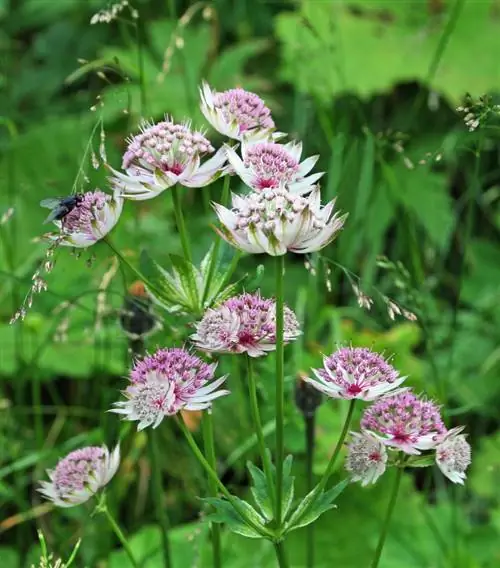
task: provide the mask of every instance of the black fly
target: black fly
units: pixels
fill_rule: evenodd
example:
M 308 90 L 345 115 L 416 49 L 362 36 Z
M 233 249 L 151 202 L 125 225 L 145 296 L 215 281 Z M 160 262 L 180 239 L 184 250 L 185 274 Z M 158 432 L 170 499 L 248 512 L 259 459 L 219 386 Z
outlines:
M 83 201 L 83 194 L 78 193 L 76 194 L 62 198 L 51 198 L 45 199 L 40 202 L 40 206 L 45 208 L 52 209 L 52 210 L 44 222 L 47 223 L 57 220 L 61 220 Z

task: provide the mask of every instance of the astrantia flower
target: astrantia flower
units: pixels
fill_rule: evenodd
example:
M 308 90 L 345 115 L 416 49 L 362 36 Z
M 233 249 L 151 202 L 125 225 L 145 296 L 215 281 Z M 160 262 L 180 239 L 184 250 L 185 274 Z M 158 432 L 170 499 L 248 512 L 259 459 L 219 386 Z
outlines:
M 339 349 L 330 356 L 324 358 L 324 366 L 320 369 L 312 369 L 316 379 L 308 377 L 304 379 L 326 395 L 333 398 L 348 399 L 361 399 L 367 401 L 372 401 L 397 388 L 407 377 L 400 377 L 398 371 L 380 355 L 367 348 L 344 347 Z
M 471 448 L 464 434 L 461 434 L 463 427 L 458 427 L 450 430 L 443 436 L 436 448 L 436 462 L 442 473 L 454 483 L 463 484 L 466 477 L 465 473 L 471 462 Z
M 232 148 L 226 147 L 227 156 L 232 167 L 245 184 L 257 192 L 268 189 L 284 188 L 292 193 L 301 195 L 311 192 L 315 184 L 324 172 L 315 173 L 306 177 L 317 161 L 320 156 L 312 156 L 300 163 L 300 159 L 302 151 L 302 142 L 291 142 L 284 145 L 270 141 L 252 142 L 244 140 L 242 144 L 242 160 Z
M 266 189 L 259 193 L 254 192 L 244 197 L 232 195 L 232 210 L 218 204 L 213 205 L 223 226 L 220 234 L 228 242 L 240 250 L 251 253 L 265 253 L 275 256 L 285 255 L 287 251 L 304 254 L 320 250 L 334 240 L 337 234 L 343 227 L 346 215 L 341 216 L 334 212 L 334 200 L 322 208 L 318 187 L 306 198 L 292 194 L 283 189 Z
M 276 349 L 276 303 L 274 299 L 263 298 L 258 294 L 250 294 L 246 293 L 229 299 L 216 308 L 207 310 L 203 318 L 196 326 L 196 332 L 191 338 L 199 349 L 210 352 L 227 353 L 248 353 L 249 356 L 258 357 Z M 292 310 L 285 306 L 284 311 L 284 341 L 289 342 L 294 340 L 301 334 L 299 324 Z
M 409 390 L 382 398 L 365 410 L 361 422 L 362 428 L 370 431 L 383 440 L 386 445 L 397 448 L 408 454 L 420 454 L 419 450 L 426 450 L 435 448 L 439 441 L 440 435 L 444 434 L 446 430 L 441 418 L 438 406 L 433 402 L 419 398 Z
M 154 197 L 177 183 L 184 186 L 198 188 L 210 184 L 222 174 L 226 159 L 225 149 L 221 148 L 213 157 L 201 164 L 202 157 L 214 152 L 214 148 L 202 132 L 190 130 L 190 124 L 176 124 L 168 119 L 156 124 L 145 124 L 141 133 L 131 138 L 123 158 L 122 168 L 126 171 L 126 175 L 112 169 L 113 175 L 110 183 L 119 190 L 123 196 L 133 200 L 146 200 Z
M 154 354 L 137 361 L 130 375 L 130 384 L 124 392 L 127 400 L 115 403 L 111 411 L 123 415 L 126 420 L 138 421 L 138 431 L 150 426 L 155 428 L 160 424 L 164 417 L 177 414 L 181 410 L 202 410 L 210 408 L 213 400 L 230 393 L 226 390 L 216 390 L 226 379 L 226 375 L 213 381 L 214 374 L 217 364 L 208 364 L 186 350 L 178 348 L 170 349 L 160 349 Z
M 69 507 L 81 504 L 89 499 L 108 483 L 115 474 L 119 466 L 120 460 L 119 445 L 110 453 L 106 446 L 99 447 L 91 446 L 71 452 L 64 459 L 60 460 L 55 469 L 47 471 L 51 482 L 43 481 L 39 490 L 45 497 L 61 507 Z
M 361 481 L 362 487 L 371 483 L 375 483 L 379 477 L 383 474 L 386 468 L 387 457 L 387 452 L 384 443 L 374 436 L 367 432 L 358 433 L 352 432 L 350 441 L 347 445 L 348 449 L 345 465 L 346 469 L 351 473 L 351 479 L 354 481 Z
M 80 248 L 89 247 L 104 237 L 114 228 L 121 214 L 123 206 L 123 199 L 119 196 L 119 192 L 115 191 L 113 195 L 108 194 L 96 189 L 96 190 L 84 193 L 82 198 L 74 208 L 60 220 L 53 221 L 59 228 L 59 233 L 51 233 L 46 236 L 62 245 Z
M 269 109 L 261 98 L 255 94 L 239 88 L 220 92 L 213 91 L 207 83 L 203 82 L 200 92 L 201 100 L 201 110 L 207 120 L 218 132 L 232 139 L 240 140 L 244 137 L 248 139 L 261 139 L 268 138 L 274 129 L 275 125 Z

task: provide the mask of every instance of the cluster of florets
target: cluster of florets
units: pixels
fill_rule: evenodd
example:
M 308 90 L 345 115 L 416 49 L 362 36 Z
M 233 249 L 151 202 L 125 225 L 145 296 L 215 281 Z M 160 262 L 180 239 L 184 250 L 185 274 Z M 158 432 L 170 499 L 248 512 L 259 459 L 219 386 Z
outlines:
M 207 310 L 203 318 L 196 326 L 196 333 L 192 336 L 192 340 L 199 349 L 209 352 L 226 353 L 247 353 L 252 357 L 258 357 L 276 349 L 276 304 L 274 300 L 263 298 L 258 294 L 250 294 L 246 293 L 229 299 L 215 308 Z M 296 339 L 301 333 L 299 324 L 293 311 L 284 306 L 284 341 L 287 343 Z
M 434 451 L 434 458 L 442 473 L 455 483 L 463 483 L 471 458 L 470 446 L 462 433 L 463 427 L 447 430 L 442 419 L 439 407 L 434 402 L 418 396 L 408 389 L 402 389 L 401 392 L 380 398 L 364 411 L 361 421 L 361 433 L 354 433 L 349 448 L 346 466 L 356 480 L 362 480 L 364 484 L 375 481 L 385 470 L 388 452 L 396 453 L 404 458 L 395 458 L 396 465 L 400 467 L 412 465 L 412 457 L 426 451 Z
M 139 133 L 129 139 L 122 163 L 122 171 L 111 169 L 112 196 L 97 190 L 84 193 L 74 207 L 56 221 L 60 233 L 49 236 L 57 243 L 84 248 L 105 237 L 118 221 L 125 199 L 144 200 L 153 198 L 174 185 L 199 188 L 224 175 L 238 175 L 250 190 L 244 195 L 232 195 L 232 207 L 213 204 L 222 226 L 218 231 L 225 240 L 240 250 L 277 256 L 291 252 L 304 254 L 318 251 L 332 242 L 343 227 L 346 217 L 334 210 L 335 201 L 322 205 L 318 181 L 324 172 L 310 173 L 319 158 L 315 155 L 301 161 L 302 143 L 281 144 L 269 109 L 257 95 L 238 88 L 217 93 L 204 83 L 201 90 L 201 110 L 211 125 L 223 135 L 239 141 L 240 149 L 224 144 L 217 152 L 203 132 L 192 129 L 190 123 L 179 124 L 168 118 L 156 124 L 145 123 Z M 411 459 L 423 451 L 434 450 L 436 463 L 444 474 L 455 483 L 463 483 L 470 460 L 470 447 L 461 428 L 446 430 L 438 406 L 401 386 L 405 379 L 384 356 L 366 348 L 343 347 L 323 359 L 323 366 L 312 370 L 312 377 L 305 377 L 297 401 L 305 415 L 313 415 L 323 394 L 331 398 L 372 402 L 361 418 L 361 432 L 352 432 L 345 465 L 353 480 L 359 480 L 364 485 L 375 482 L 390 463 L 400 467 L 411 465 Z M 158 427 L 163 420 L 184 411 L 209 411 L 214 401 L 230 393 L 223 386 L 227 376 L 215 378 L 217 363 L 208 363 L 186 348 L 163 348 L 134 362 L 122 400 L 114 404 L 112 411 L 137 424 L 138 430 Z M 276 300 L 246 293 L 227 299 L 206 311 L 190 339 L 197 348 L 208 353 L 226 353 L 260 357 L 276 349 L 277 335 Z M 41 492 L 58 506 L 71 506 L 87 500 L 107 484 L 119 466 L 119 449 L 110 453 L 106 447 L 89 447 L 71 453 L 49 472 L 50 482 L 43 482 Z M 284 305 L 283 340 L 287 344 L 301 335 L 300 325 L 293 311 Z M 359 304 L 369 308 L 372 300 L 358 292 Z
M 346 467 L 354 481 L 361 481 L 363 485 L 375 482 L 385 470 L 388 462 L 388 450 L 410 456 L 407 465 L 411 465 L 411 457 L 430 450 L 435 451 L 435 461 L 445 475 L 455 483 L 463 483 L 465 472 L 470 462 L 470 447 L 462 433 L 462 428 L 447 430 L 442 419 L 439 407 L 434 402 L 416 395 L 408 388 L 400 386 L 405 380 L 385 357 L 367 348 L 343 347 L 323 359 L 323 367 L 312 370 L 314 377 L 306 377 L 302 379 L 329 398 L 349 400 L 358 399 L 374 403 L 364 411 L 361 420 L 361 433 L 353 432 L 348 447 Z

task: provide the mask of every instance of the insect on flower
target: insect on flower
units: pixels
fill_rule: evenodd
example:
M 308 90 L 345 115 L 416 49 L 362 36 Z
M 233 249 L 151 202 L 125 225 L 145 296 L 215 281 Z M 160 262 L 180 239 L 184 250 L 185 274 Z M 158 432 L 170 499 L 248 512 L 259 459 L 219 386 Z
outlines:
M 116 189 L 112 196 L 97 189 L 80 195 L 76 204 L 72 201 L 65 205 L 61 205 L 56 212 L 56 216 L 51 219 L 59 228 L 59 232 L 46 235 L 48 239 L 55 241 L 60 245 L 82 248 L 90 246 L 106 236 L 115 226 L 121 214 L 123 206 L 123 199 Z M 60 211 L 64 208 L 69 210 Z
M 70 212 L 81 204 L 84 198 L 84 194 L 79 193 L 67 197 L 51 198 L 44 199 L 40 202 L 40 206 L 52 210 L 44 222 L 45 224 L 50 222 L 63 220 Z

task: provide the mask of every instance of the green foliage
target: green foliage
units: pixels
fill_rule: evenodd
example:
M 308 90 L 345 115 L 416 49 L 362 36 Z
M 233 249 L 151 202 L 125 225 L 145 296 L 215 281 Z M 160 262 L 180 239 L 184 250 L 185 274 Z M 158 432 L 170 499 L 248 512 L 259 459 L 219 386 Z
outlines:
M 303 1 L 297 11 L 281 13 L 277 19 L 277 33 L 282 43 L 284 65 L 281 75 L 299 90 L 315 97 L 326 103 L 337 95 L 352 92 L 365 99 L 388 90 L 397 83 L 417 81 L 442 94 L 453 102 L 458 102 L 465 93 L 481 94 L 500 88 L 500 74 L 496 60 L 496 18 L 493 0 L 480 3 L 462 0 L 443 4 L 437 3 L 434 11 L 417 2 L 395 3 L 347 0 L 333 3 Z M 475 56 L 481 52 L 480 60 Z
M 93 169 L 90 152 L 98 153 L 103 120 L 108 164 L 118 168 L 127 135 L 137 131 L 140 118 L 189 117 L 198 125 L 205 124 L 198 109 L 198 84 L 204 78 L 220 90 L 241 85 L 266 97 L 279 128 L 303 140 L 305 155 L 320 154 L 319 169 L 326 171 L 321 192 L 350 215 L 344 231 L 335 244 L 309 260 L 317 274 L 304 269 L 303 258 L 287 256 L 286 299 L 304 325 L 304 337 L 286 348 L 286 447 L 295 457 L 285 463 L 284 501 L 287 524 L 286 550 L 294 566 L 305 565 L 305 530 L 294 530 L 315 520 L 316 568 L 369 566 L 389 496 L 390 472 L 374 488 L 346 487 L 339 458 L 335 483 L 302 518 L 307 502 L 304 420 L 292 403 L 295 380 L 315 366 L 340 343 L 367 346 L 390 355 L 410 386 L 438 398 L 447 410 L 446 425 L 466 424 L 474 454 L 468 489 L 451 489 L 416 457 L 406 475 L 380 567 L 494 568 L 499 565 L 500 497 L 498 492 L 500 329 L 498 126 L 489 114 L 472 133 L 453 109 L 467 92 L 493 95 L 500 88 L 496 2 L 394 2 L 350 0 L 335 2 L 263 3 L 218 1 L 212 5 L 217 17 L 206 20 L 200 10 L 185 24 L 169 13 L 163 0 L 138 1 L 140 50 L 133 21 L 90 26 L 90 15 L 108 5 L 100 0 L 45 2 L 22 0 L 8 9 L 0 0 L 0 47 L 6 58 L 0 73 L 0 214 L 14 206 L 14 216 L 0 228 L 0 494 L 1 568 L 28 568 L 40 558 L 40 546 L 32 546 L 35 522 L 50 528 L 50 550 L 65 559 L 83 530 L 84 541 L 75 565 L 127 567 L 128 559 L 100 520 L 89 521 L 86 508 L 46 513 L 35 496 L 36 481 L 65 453 L 84 445 L 121 440 L 124 460 L 110 490 L 110 498 L 143 568 L 161 567 L 161 543 L 149 483 L 150 464 L 143 435 L 134 435 L 106 413 L 117 397 L 130 364 L 129 342 L 117 323 L 125 294 L 138 275 L 114 264 L 112 252 L 102 242 L 78 260 L 68 249 L 59 250 L 46 294 L 38 296 L 22 327 L 7 325 L 31 284 L 31 275 L 44 259 L 45 245 L 31 242 L 45 231 L 40 199 L 107 185 L 105 168 Z M 265 257 L 234 258 L 224 246 L 216 276 L 209 276 L 214 216 L 208 203 L 219 198 L 223 186 L 219 181 L 208 189 L 183 191 L 182 198 L 192 244 L 195 269 L 179 258 L 180 245 L 168 190 L 153 202 L 128 203 L 112 238 L 131 265 L 140 267 L 161 307 L 183 306 L 181 311 L 158 310 L 164 328 L 145 341 L 144 349 L 184 344 L 193 330 L 186 311 L 198 313 L 240 288 L 274 295 L 273 269 Z M 240 504 L 263 526 L 272 527 L 271 499 L 263 472 L 251 463 L 258 460 L 257 442 L 250 425 L 244 369 L 236 356 L 220 360 L 220 375 L 228 373 L 231 396 L 219 401 L 214 410 L 218 467 Z M 170 518 L 174 566 L 211 566 L 209 525 L 195 496 L 206 495 L 206 482 L 170 423 L 161 429 L 163 504 Z M 206 501 L 217 510 L 208 519 L 221 523 L 225 568 L 276 567 L 272 543 L 258 539 L 225 500 Z M 345 407 L 328 399 L 317 412 L 314 475 L 323 473 L 342 426 Z M 259 403 L 267 443 L 272 447 L 274 432 L 274 358 L 256 360 Z M 384 296 L 419 314 L 418 321 L 390 320 Z M 371 311 L 358 308 L 352 283 L 375 300 Z M 97 299 L 104 277 L 111 274 L 103 312 L 98 314 Z M 404 279 L 377 260 L 382 255 L 405 270 Z M 468 97 L 463 104 L 482 114 L 486 109 Z M 172 46 L 168 72 L 162 74 L 166 50 Z M 35 437 L 37 417 L 41 416 L 42 444 Z M 231 176 L 231 191 L 245 191 Z M 54 341 L 68 323 L 65 341 Z M 42 406 L 33 404 L 39 391 Z

